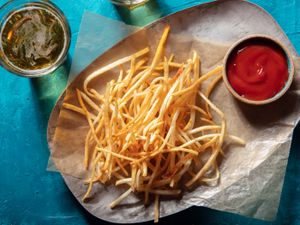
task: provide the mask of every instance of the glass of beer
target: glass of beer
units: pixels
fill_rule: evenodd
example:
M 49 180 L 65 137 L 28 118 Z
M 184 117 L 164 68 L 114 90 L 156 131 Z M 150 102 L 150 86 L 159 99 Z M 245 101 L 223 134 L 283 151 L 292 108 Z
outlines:
M 0 8 L 0 65 L 15 74 L 27 77 L 37 77 L 49 74 L 59 67 L 64 61 L 67 55 L 70 43 L 70 29 L 64 14 L 53 4 L 48 1 L 38 1 L 16 0 L 14 1 L 10 1 Z
M 150 0 L 111 0 L 111 2 L 115 4 L 120 6 L 124 6 L 130 8 L 134 8 L 138 6 L 142 5 L 149 1 Z

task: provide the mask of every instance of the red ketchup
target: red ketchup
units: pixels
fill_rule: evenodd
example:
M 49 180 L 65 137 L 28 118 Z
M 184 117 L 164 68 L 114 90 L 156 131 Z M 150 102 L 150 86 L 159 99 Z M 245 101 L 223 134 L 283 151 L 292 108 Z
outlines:
M 288 79 L 288 65 L 285 52 L 276 44 L 271 41 L 263 39 L 256 40 L 250 40 L 237 46 L 231 54 L 226 68 L 228 80 L 234 90 L 241 96 L 251 100 L 265 100 L 274 96 L 283 89 Z

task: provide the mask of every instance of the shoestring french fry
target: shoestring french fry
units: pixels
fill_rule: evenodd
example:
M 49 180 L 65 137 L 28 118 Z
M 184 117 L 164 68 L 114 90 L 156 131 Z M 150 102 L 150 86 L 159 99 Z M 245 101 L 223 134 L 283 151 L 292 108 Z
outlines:
M 84 81 L 82 90 L 76 89 L 78 105 L 63 104 L 64 108 L 85 116 L 90 129 L 85 140 L 85 150 L 83 166 L 91 174 L 85 182 L 88 186 L 83 201 L 93 197 L 91 193 L 94 184 L 98 182 L 105 184 L 110 182 L 126 191 L 110 204 L 110 208 L 115 208 L 132 193 L 143 193 L 145 205 L 154 199 L 154 221 L 157 222 L 159 218 L 159 201 L 165 196 L 179 197 L 183 193 L 185 188 L 190 188 L 202 184 L 209 184 L 218 180 L 221 175 L 218 165 L 217 158 L 223 154 L 222 146 L 226 138 L 238 144 L 245 145 L 244 141 L 237 137 L 228 134 L 226 130 L 227 125 L 224 113 L 208 98 L 220 79 L 222 67 L 218 66 L 204 74 L 200 74 L 200 58 L 196 51 L 192 52 L 192 57 L 184 62 L 176 62 L 176 52 L 168 57 L 164 50 L 166 45 L 170 27 L 166 25 L 152 61 L 147 66 L 149 48 L 144 49 L 101 68 L 90 74 Z M 90 83 L 112 69 L 119 69 L 119 79 L 108 82 L 104 94 L 90 88 Z M 125 64 L 129 66 L 129 69 L 124 70 Z M 208 88 L 204 90 L 204 82 Z

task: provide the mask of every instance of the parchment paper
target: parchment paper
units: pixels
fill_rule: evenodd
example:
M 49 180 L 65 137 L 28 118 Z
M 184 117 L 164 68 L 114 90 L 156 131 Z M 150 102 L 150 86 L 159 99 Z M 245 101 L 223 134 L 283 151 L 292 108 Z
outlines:
M 291 50 L 292 54 L 297 57 L 293 47 L 281 30 L 271 17 L 260 9 L 246 2 L 238 1 L 225 1 L 198 6 L 170 16 L 139 31 L 127 38 L 99 57 L 76 77 L 58 103 L 49 122 L 49 144 L 51 151 L 51 157 L 57 168 L 63 175 L 68 186 L 80 203 L 90 212 L 99 218 L 113 222 L 124 223 L 142 222 L 153 219 L 153 206 L 145 208 L 139 198 L 133 194 L 117 209 L 111 210 L 107 205 L 124 191 L 111 186 L 104 186 L 97 184 L 94 188 L 92 200 L 87 203 L 82 203 L 81 199 L 87 188 L 83 185 L 82 178 L 86 176 L 82 166 L 83 158 L 84 140 L 88 127 L 84 117 L 60 108 L 61 101 L 77 104 L 74 97 L 74 88 L 82 88 L 82 80 L 94 70 L 117 59 L 130 54 L 148 45 L 153 52 L 160 36 L 165 23 L 171 24 L 171 34 L 168 40 L 166 54 L 175 53 L 178 61 L 185 59 L 190 55 L 191 50 L 195 49 L 200 55 L 202 62 L 201 68 L 203 73 L 221 63 L 226 51 L 232 42 L 249 34 L 257 33 L 270 35 L 281 41 Z M 293 129 L 298 121 L 300 110 L 299 100 L 300 86 L 298 62 L 295 57 L 296 70 L 295 79 L 292 86 L 284 97 L 272 104 L 265 106 L 249 106 L 236 101 L 229 93 L 223 84 L 219 85 L 213 94 L 212 99 L 225 113 L 228 123 L 228 132 L 243 138 L 247 143 L 245 148 L 233 146 L 226 153 L 226 158 L 222 161 L 220 184 L 214 187 L 201 186 L 191 192 L 186 192 L 180 200 L 166 200 L 161 203 L 161 216 L 169 215 L 194 205 L 204 206 L 220 210 L 237 213 L 261 219 L 271 220 L 276 216 L 290 146 Z M 93 84 L 94 88 L 100 91 L 104 89 L 106 82 L 114 78 L 117 73 L 113 71 L 98 79 Z

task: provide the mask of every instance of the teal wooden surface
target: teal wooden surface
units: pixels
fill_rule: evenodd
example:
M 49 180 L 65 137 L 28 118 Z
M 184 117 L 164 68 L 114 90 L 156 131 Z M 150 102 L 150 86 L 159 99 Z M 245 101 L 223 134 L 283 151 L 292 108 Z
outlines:
M 75 1 L 63 0 L 52 1 L 59 6 L 67 16 L 72 32 L 72 41 L 68 60 L 60 70 L 49 76 L 41 79 L 28 79 L 15 76 L 0 67 L 0 210 L 0 224 L 7 225 L 13 224 L 20 225 L 63 225 L 109 224 L 101 220 L 95 218 L 84 210 L 77 202 L 64 184 L 60 174 L 46 171 L 49 153 L 46 138 L 46 131 L 47 121 L 52 105 L 67 81 L 67 77 L 74 50 L 82 14 L 85 10 L 92 11 L 113 19 L 122 19 L 117 10 L 106 0 L 79 0 Z M 300 225 L 300 141 L 299 137 L 300 127 L 298 126 L 295 131 L 278 215 L 276 220 L 272 222 L 266 222 L 204 208 L 194 207 L 175 215 L 161 219 L 159 224 L 171 224 L 240 225 L 252 224 L 257 225 Z M 288 36 L 298 51 L 300 51 L 300 0 L 275 0 L 271 1 L 255 0 L 253 2 L 264 8 L 276 19 Z M 157 3 L 162 16 L 207 1 L 195 0 L 158 0 Z M 7 1 L 0 0 L 0 6 Z

